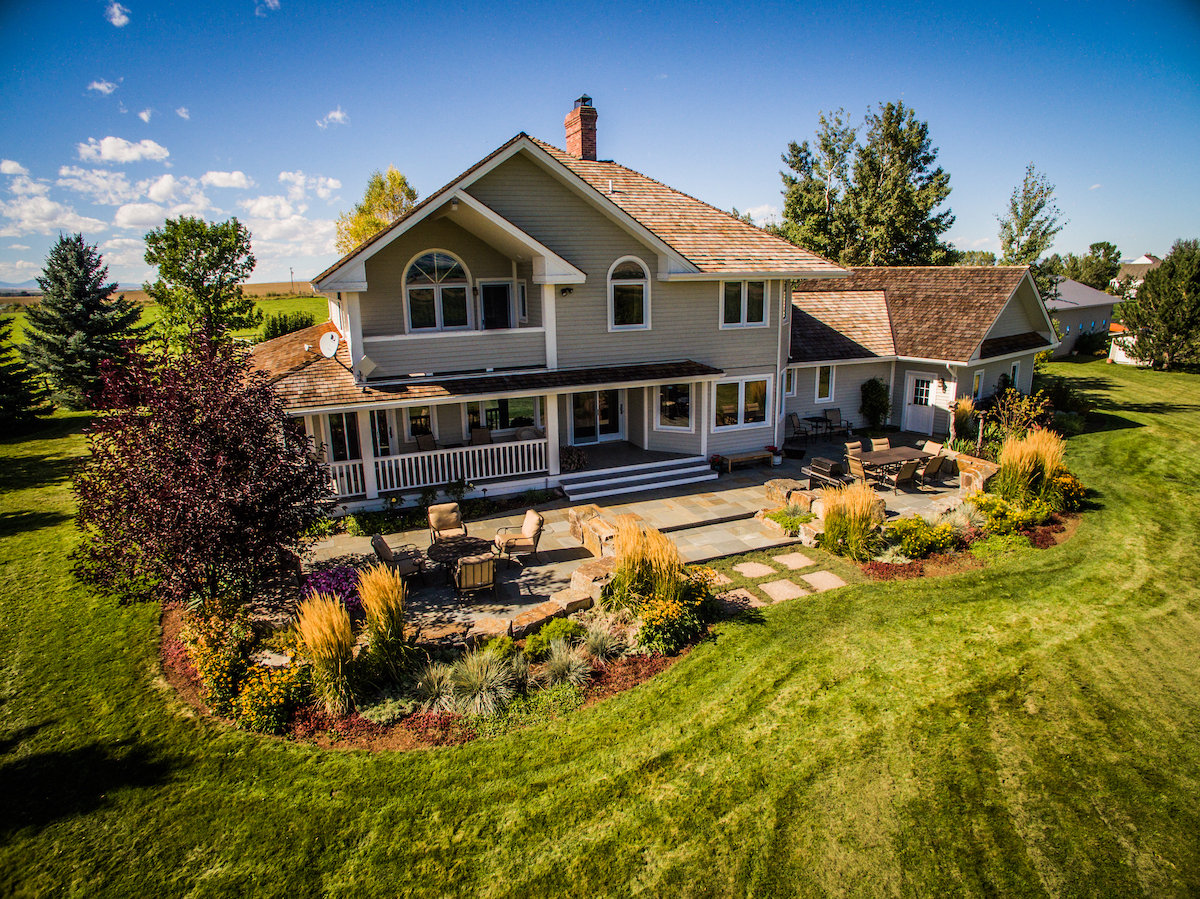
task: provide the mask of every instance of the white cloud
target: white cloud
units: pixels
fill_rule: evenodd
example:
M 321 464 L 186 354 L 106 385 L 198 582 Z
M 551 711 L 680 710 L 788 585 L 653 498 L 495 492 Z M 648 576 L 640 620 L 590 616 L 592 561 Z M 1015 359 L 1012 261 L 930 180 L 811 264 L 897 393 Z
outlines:
M 175 113 L 181 118 L 185 120 L 190 120 L 190 113 L 187 107 L 181 106 L 175 110 Z
M 106 263 L 110 265 L 131 266 L 138 265 L 144 262 L 145 246 L 143 239 L 127 238 L 114 238 L 101 243 L 99 248 L 103 253 Z
M 170 154 L 166 148 L 151 140 L 147 139 L 135 143 L 113 136 L 108 136 L 102 139 L 89 138 L 87 143 L 77 144 L 78 155 L 81 160 L 90 161 L 97 160 L 124 163 L 143 161 L 164 161 Z
M 151 108 L 147 108 L 138 113 L 138 117 L 145 123 L 149 123 L 153 114 L 153 110 Z
M 249 218 L 245 223 L 252 233 L 255 253 L 261 263 L 278 259 L 285 262 L 298 256 L 328 254 L 333 252 L 336 227 L 334 220 L 310 219 L 300 215 L 294 215 L 282 220 Z
M 130 10 L 115 0 L 106 7 L 105 18 L 114 26 L 118 28 L 124 27 L 130 21 L 129 16 Z
M 334 191 L 338 190 L 343 186 L 339 179 L 321 176 L 316 177 L 315 191 L 321 199 L 329 199 Z
M 87 169 L 75 166 L 62 166 L 59 170 L 58 186 L 86 195 L 94 202 L 105 205 L 117 205 L 128 202 L 138 197 L 139 193 L 129 182 L 124 173 L 102 169 Z
M 170 174 L 164 174 L 158 178 L 138 184 L 143 189 L 148 199 L 156 203 L 166 202 L 174 198 L 181 185 L 180 181 Z
M 756 225 L 763 226 L 778 219 L 780 208 L 770 204 L 763 204 L 744 210 L 745 214 L 749 214 L 752 220 Z
M 0 262 L 0 280 L 12 282 L 21 282 L 29 279 L 41 271 L 39 263 L 21 260 L 10 262 Z
M 14 194 L 20 196 L 45 196 L 49 191 L 49 185 L 41 181 L 36 181 L 24 175 L 18 175 L 13 178 L 9 185 L 9 190 Z
M 247 189 L 253 186 L 254 182 L 243 172 L 239 170 L 229 172 L 215 171 L 206 172 L 200 179 L 200 183 L 206 186 L 222 188 Z
M 328 113 L 323 119 L 317 120 L 316 124 L 322 129 L 326 129 L 331 124 L 347 125 L 349 121 L 349 115 L 339 106 Z
M 151 228 L 161 224 L 168 214 L 162 206 L 152 203 L 133 203 L 121 206 L 114 215 L 113 226 L 119 228 Z
M 1101 183 L 1097 183 L 1092 185 L 1088 188 L 1090 192 L 1098 189 L 1102 187 Z
M 106 96 L 111 94 L 117 89 L 118 84 L 102 79 L 91 81 L 87 88 L 90 91 L 95 91 Z
M 0 174 L 9 175 L 28 175 L 29 171 L 26 168 L 15 161 L 6 159 L 0 160 Z
M 280 0 L 258 0 L 255 5 L 255 15 L 259 17 L 265 17 L 268 11 L 277 11 L 280 7 Z
M 11 250 L 21 251 L 25 250 L 29 250 L 31 247 L 27 245 L 15 243 L 8 246 L 7 248 Z
M 313 190 L 319 198 L 328 200 L 334 192 L 342 187 L 340 180 L 324 176 L 308 176 L 300 170 L 291 172 L 285 171 L 280 173 L 278 177 L 279 183 L 288 185 L 287 196 L 290 201 L 297 202 L 303 200 L 306 196 L 308 190 Z
M 275 220 L 285 219 L 306 211 L 307 207 L 302 203 L 295 207 L 287 198 L 277 195 L 265 195 L 241 201 L 239 205 L 246 210 L 251 217 Z
M 30 233 L 51 234 L 57 231 L 75 231 L 79 232 L 101 230 L 107 226 L 103 221 L 78 214 L 72 207 L 52 201 L 42 195 L 20 197 L 7 203 L 0 202 L 0 215 L 10 221 L 0 229 L 0 237 L 19 237 Z

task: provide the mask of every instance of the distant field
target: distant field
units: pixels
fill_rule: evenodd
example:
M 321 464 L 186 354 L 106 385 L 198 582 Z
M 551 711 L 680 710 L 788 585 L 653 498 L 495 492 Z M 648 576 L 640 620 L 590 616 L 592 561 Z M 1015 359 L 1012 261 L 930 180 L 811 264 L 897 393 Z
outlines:
M 266 315 L 284 312 L 309 312 L 319 322 L 327 320 L 328 314 L 327 300 L 322 296 L 293 295 L 274 298 L 256 300 L 256 306 Z M 23 343 L 26 314 L 22 311 L 0 313 L 0 321 L 13 321 L 13 340 L 17 343 Z M 160 318 L 161 308 L 155 303 L 145 303 L 142 308 L 141 322 L 153 325 Z M 234 331 L 236 337 L 257 339 L 261 329 Z M 247 288 L 263 288 L 273 286 L 269 284 L 247 285 Z M 132 292 L 127 292 L 126 296 L 133 298 Z M 282 282 L 284 287 L 288 287 L 288 282 Z M 140 290 L 137 294 L 144 296 Z M 255 297 L 262 293 L 254 293 Z
M 244 285 L 243 290 L 248 295 L 256 297 L 306 297 L 312 295 L 312 287 L 309 282 L 297 280 L 293 282 L 264 282 Z M 41 301 L 39 295 L 23 296 L 0 294 L 0 303 L 11 303 L 27 305 Z M 117 291 L 129 299 L 147 305 L 150 301 L 145 291 L 138 289 Z

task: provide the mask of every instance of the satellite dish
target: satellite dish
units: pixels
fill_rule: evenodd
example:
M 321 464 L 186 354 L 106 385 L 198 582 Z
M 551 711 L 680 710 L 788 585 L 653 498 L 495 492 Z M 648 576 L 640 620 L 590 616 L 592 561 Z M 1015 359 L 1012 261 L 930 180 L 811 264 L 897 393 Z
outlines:
M 363 378 L 368 378 L 377 367 L 377 364 L 367 356 L 365 354 L 360 360 L 358 366 L 359 372 Z
M 340 340 L 339 335 L 335 332 L 327 332 L 319 339 L 319 347 L 322 354 L 325 358 L 333 358 L 337 351 Z

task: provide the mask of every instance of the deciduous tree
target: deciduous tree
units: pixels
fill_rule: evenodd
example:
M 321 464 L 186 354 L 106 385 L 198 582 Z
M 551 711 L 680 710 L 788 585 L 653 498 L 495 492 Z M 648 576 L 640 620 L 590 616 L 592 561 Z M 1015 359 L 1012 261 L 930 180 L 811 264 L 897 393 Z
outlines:
M 957 251 L 953 264 L 961 265 L 976 266 L 995 266 L 997 262 L 996 254 L 989 251 L 970 250 L 966 251 Z
M 89 454 L 74 483 L 79 505 L 77 522 L 86 537 L 77 559 L 77 571 L 85 580 L 125 598 L 148 595 L 215 608 L 230 596 L 244 603 L 265 575 L 295 557 L 306 529 L 323 516 L 333 493 L 328 474 L 311 454 L 311 445 L 299 420 L 286 417 L 281 402 L 263 374 L 250 369 L 245 352 L 229 340 L 209 341 L 197 331 L 177 353 L 160 347 L 152 358 L 140 357 L 130 366 L 106 368 L 102 408 L 88 439 Z
M 1054 238 L 1064 227 L 1054 196 L 1055 186 L 1030 163 L 1027 167 L 1022 184 L 1013 190 L 1009 201 L 1007 214 L 997 217 L 1000 223 L 1001 265 L 1029 265 L 1038 288 L 1045 301 L 1057 295 L 1057 275 L 1038 263 L 1052 245 Z
M 403 216 L 416 204 L 418 192 L 408 184 L 406 177 L 393 166 L 389 166 L 386 172 L 374 171 L 370 178 L 362 200 L 351 211 L 342 213 L 337 220 L 336 249 L 343 254 L 348 254 L 359 245 Z
M 1122 321 L 1133 337 L 1130 355 L 1165 371 L 1181 363 L 1200 360 L 1200 240 L 1177 240 L 1159 267 L 1148 271 L 1141 285 L 1119 307 Z
M 1110 242 L 1098 242 L 1090 244 L 1088 254 L 1080 256 L 1070 253 L 1065 256 L 1054 254 L 1046 259 L 1043 268 L 1047 271 L 1092 287 L 1099 290 L 1109 289 L 1120 268 L 1120 252 L 1116 246 Z
M 229 330 L 258 327 L 263 316 L 251 298 L 244 295 L 242 285 L 255 267 L 250 233 L 236 218 L 211 224 L 197 217 L 182 216 L 177 219 L 168 219 L 161 228 L 147 233 L 145 262 L 158 268 L 158 278 L 153 284 L 144 284 L 144 289 L 163 308 L 161 327 L 168 339 L 180 346 L 189 332 L 200 331 L 210 345 Z
M 838 260 L 843 257 L 852 239 L 851 220 L 845 198 L 849 175 L 851 153 L 855 145 L 856 130 L 847 123 L 843 109 L 830 113 L 821 112 L 814 148 L 807 142 L 791 142 L 782 158 L 790 171 L 780 172 L 784 185 L 784 208 L 781 234 L 794 243 L 828 258 Z
M 111 299 L 118 285 L 107 281 L 108 269 L 95 245 L 88 244 L 79 233 L 72 235 L 60 235 L 47 257 L 43 273 L 37 280 L 43 292 L 42 303 L 28 307 L 25 344 L 21 349 L 25 361 L 34 372 L 45 376 L 53 391 L 55 400 L 70 408 L 84 408 L 98 386 L 101 363 L 107 359 L 125 357 L 130 343 L 139 336 L 140 307 L 122 296 Z

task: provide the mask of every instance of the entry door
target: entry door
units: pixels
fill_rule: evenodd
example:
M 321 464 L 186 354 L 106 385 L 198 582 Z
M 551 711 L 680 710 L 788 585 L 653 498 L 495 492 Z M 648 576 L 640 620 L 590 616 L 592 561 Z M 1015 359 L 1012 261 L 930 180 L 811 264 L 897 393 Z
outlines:
M 926 373 L 910 372 L 906 375 L 904 426 L 905 430 L 932 435 L 934 418 L 933 393 L 934 375 Z
M 586 444 L 609 440 L 619 440 L 623 435 L 623 406 L 620 390 L 603 390 L 572 394 L 572 440 L 574 444 Z
M 501 283 L 485 283 L 480 286 L 480 292 L 484 329 L 506 329 L 511 327 L 511 287 L 508 282 Z

